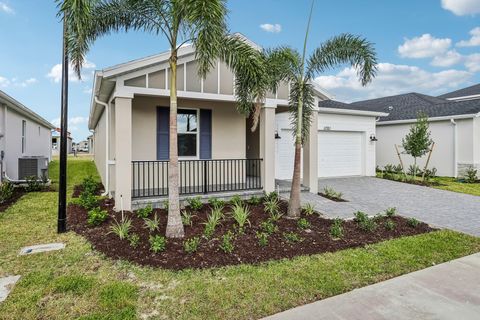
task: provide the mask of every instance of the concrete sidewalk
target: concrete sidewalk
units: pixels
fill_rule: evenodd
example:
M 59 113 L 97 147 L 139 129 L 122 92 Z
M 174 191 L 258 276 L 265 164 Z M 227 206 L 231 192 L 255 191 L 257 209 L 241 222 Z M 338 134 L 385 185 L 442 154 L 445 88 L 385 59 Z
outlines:
M 353 319 L 370 320 L 382 319 L 397 320 L 427 320 L 431 319 L 444 320 L 476 320 L 480 319 L 480 253 L 408 274 L 320 301 L 296 308 L 265 318 L 272 320 L 295 319 L 334 319 L 349 320 Z

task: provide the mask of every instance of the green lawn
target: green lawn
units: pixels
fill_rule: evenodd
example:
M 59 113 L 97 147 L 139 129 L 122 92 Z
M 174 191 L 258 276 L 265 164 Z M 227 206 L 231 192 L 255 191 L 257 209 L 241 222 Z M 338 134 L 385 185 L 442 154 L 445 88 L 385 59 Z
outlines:
M 247 265 L 205 270 L 188 270 L 177 272 L 136 266 L 126 262 L 112 261 L 95 252 L 83 238 L 71 232 L 60 236 L 56 234 L 56 213 L 57 193 L 29 193 L 0 216 L 0 276 L 13 275 L 22 275 L 10 297 L 0 305 L 0 319 L 7 319 L 172 319 L 246 319 L 257 318 L 320 299 L 480 251 L 480 239 L 450 231 L 444 231 L 393 240 L 362 248 L 268 263 L 255 266 Z M 86 175 L 97 175 L 92 161 L 80 159 L 69 161 L 69 190 Z M 28 256 L 17 256 L 21 246 L 58 241 L 67 243 L 66 250 Z M 51 167 L 51 177 L 57 179 L 58 164 L 54 162 Z

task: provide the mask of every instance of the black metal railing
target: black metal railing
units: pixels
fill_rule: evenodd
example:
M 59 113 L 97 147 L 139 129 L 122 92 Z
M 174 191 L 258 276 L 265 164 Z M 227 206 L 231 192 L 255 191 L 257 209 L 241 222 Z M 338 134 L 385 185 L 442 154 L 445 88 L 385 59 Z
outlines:
M 263 188 L 261 176 L 261 165 L 262 159 L 220 159 L 216 160 L 179 160 L 179 193 L 185 195 L 192 194 L 202 194 L 259 189 Z M 132 197 L 136 198 L 168 196 L 168 161 L 132 161 Z

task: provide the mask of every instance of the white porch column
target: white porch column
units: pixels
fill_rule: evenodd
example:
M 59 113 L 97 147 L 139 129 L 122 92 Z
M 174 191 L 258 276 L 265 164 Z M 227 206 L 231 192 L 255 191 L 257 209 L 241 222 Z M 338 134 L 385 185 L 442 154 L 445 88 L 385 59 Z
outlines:
M 275 113 L 276 105 L 265 105 L 262 109 L 260 119 L 260 156 L 263 160 L 261 174 L 262 172 L 262 180 L 265 192 L 270 192 L 275 191 Z
M 123 210 L 131 210 L 132 168 L 131 170 L 132 152 L 132 98 L 116 97 L 115 100 L 115 127 L 114 125 L 115 145 L 115 206 L 117 211 L 122 210 L 122 201 L 123 203 Z
M 303 149 L 303 185 L 309 188 L 311 193 L 317 194 L 318 190 L 318 111 L 314 110 L 312 114 L 310 131 L 307 140 L 304 144 Z

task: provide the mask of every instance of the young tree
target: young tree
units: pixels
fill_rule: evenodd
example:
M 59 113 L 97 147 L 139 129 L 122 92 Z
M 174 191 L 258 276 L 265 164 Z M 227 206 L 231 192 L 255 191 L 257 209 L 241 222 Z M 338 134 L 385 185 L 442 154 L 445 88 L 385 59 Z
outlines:
M 414 164 L 413 175 L 415 179 L 417 170 L 417 159 L 423 156 L 429 152 L 432 145 L 433 141 L 430 137 L 431 133 L 429 129 L 428 118 L 425 113 L 420 113 L 417 115 L 417 119 L 416 123 L 411 126 L 408 134 L 402 140 L 402 145 L 406 153 L 410 155 L 414 158 Z
M 352 66 L 357 72 L 359 80 L 363 86 L 367 85 L 375 76 L 377 63 L 375 51 L 373 45 L 365 39 L 349 34 L 343 34 L 332 38 L 328 40 L 315 49 L 309 58 L 306 58 L 307 52 L 307 43 L 314 4 L 313 0 L 308 22 L 304 42 L 302 55 L 297 54 L 290 78 L 290 95 L 289 102 L 295 141 L 295 148 L 294 169 L 288 211 L 288 216 L 292 218 L 298 217 L 301 211 L 300 188 L 301 148 L 306 139 L 310 129 L 311 119 L 314 106 L 314 92 L 312 82 L 318 75 L 330 69 L 337 67 L 341 64 L 346 63 Z
M 179 203 L 179 172 L 177 142 L 177 90 L 176 86 L 178 50 L 185 42 L 191 42 L 195 46 L 198 65 L 198 74 L 204 78 L 218 57 L 233 69 L 235 73 L 246 68 L 243 73 L 252 78 L 256 78 L 255 73 L 262 68 L 259 63 L 258 52 L 239 37 L 227 35 L 227 28 L 226 24 L 227 10 L 225 0 L 78 0 L 64 0 L 60 7 L 60 12 L 65 13 L 68 27 L 68 53 L 71 58 L 74 68 L 79 76 L 87 52 L 91 44 L 100 36 L 117 31 L 141 30 L 165 37 L 170 45 L 170 56 L 169 63 L 171 72 L 170 85 L 170 131 L 169 140 L 170 149 L 168 185 L 169 189 L 169 208 L 166 237 L 184 237 L 184 231 L 181 219 Z M 71 16 L 71 12 L 82 12 Z

